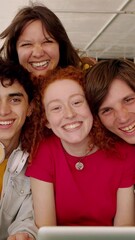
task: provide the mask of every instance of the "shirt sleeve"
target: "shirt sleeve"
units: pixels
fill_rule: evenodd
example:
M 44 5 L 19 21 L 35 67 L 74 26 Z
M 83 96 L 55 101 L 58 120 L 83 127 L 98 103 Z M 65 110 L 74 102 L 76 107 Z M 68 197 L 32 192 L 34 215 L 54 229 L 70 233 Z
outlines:
M 125 157 L 123 167 L 123 171 L 120 184 L 120 187 L 128 187 L 135 184 L 135 146 L 133 145 L 128 144 L 124 144 L 122 148 L 122 153 Z
M 17 214 L 15 219 L 11 224 L 8 229 L 9 236 L 15 234 L 19 232 L 24 232 L 29 233 L 29 235 L 35 239 L 37 238 L 37 235 L 38 229 L 35 224 L 34 221 L 34 217 L 32 205 L 32 198 L 31 194 L 27 196 L 22 203 L 22 204 Z
M 37 152 L 33 159 L 31 164 L 29 164 L 26 170 L 25 176 L 36 178 L 40 180 L 49 182 L 53 182 L 53 177 L 54 173 L 53 168 L 53 160 L 51 154 L 50 148 L 49 145 L 49 141 L 45 140 L 43 140 L 39 145 Z

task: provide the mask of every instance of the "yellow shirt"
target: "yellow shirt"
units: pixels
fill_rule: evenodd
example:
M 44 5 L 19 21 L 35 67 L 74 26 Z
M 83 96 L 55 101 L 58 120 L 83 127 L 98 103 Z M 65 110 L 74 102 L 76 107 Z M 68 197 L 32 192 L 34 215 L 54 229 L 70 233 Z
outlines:
M 7 159 L 5 159 L 0 165 L 0 194 L 1 196 L 2 189 L 3 177 L 6 167 L 7 163 Z

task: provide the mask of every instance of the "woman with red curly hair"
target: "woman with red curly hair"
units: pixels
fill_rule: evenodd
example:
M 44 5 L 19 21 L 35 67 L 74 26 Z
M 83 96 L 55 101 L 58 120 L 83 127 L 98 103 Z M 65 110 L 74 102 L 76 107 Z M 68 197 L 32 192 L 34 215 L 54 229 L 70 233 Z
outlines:
M 115 140 L 110 138 L 108 142 L 103 141 L 105 138 L 103 130 L 98 126 L 98 122 L 93 121 L 93 117 L 86 100 L 84 88 L 85 86 L 84 75 L 80 69 L 69 66 L 70 67 L 51 71 L 40 82 L 40 89 L 44 111 L 41 120 L 44 130 L 44 137 L 39 146 L 30 166 L 26 169 L 26 175 L 31 177 L 32 190 L 33 196 L 36 225 L 39 227 L 47 225 L 56 225 L 67 226 L 71 225 L 76 226 L 132 226 L 135 224 L 134 213 L 134 199 L 133 186 L 134 182 L 133 175 L 134 161 L 133 157 L 135 153 L 135 148 L 129 145 L 115 142 Z

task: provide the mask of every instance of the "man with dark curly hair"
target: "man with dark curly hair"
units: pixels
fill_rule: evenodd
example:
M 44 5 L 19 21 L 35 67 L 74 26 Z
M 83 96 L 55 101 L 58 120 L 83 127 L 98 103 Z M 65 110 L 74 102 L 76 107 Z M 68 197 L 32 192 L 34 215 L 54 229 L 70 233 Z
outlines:
M 34 88 L 30 79 L 29 74 L 23 67 L 7 62 L 0 60 L 0 196 L 1 194 L 0 203 L 0 239 L 3 240 L 9 239 L 8 240 L 20 239 L 31 240 L 36 238 L 37 229 L 34 223 L 33 214 L 33 210 L 31 192 L 30 184 L 29 179 L 24 174 L 26 168 L 28 155 L 28 151 L 31 145 L 29 135 L 32 137 L 32 128 L 34 128 L 34 123 L 30 122 L 29 116 L 32 115 L 32 103 L 34 96 Z

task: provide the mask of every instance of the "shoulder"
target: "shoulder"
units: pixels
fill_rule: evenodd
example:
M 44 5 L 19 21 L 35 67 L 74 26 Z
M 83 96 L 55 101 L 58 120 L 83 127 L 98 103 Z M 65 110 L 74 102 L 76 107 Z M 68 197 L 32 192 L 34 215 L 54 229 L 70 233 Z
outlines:
M 134 177 L 135 179 L 135 145 L 132 145 L 125 142 L 125 143 L 118 144 L 117 147 L 117 148 L 121 155 L 121 158 L 124 162 L 126 172 L 127 171 L 129 170 L 127 169 L 132 169 Z
M 57 143 L 57 145 L 60 141 L 60 140 L 57 136 L 53 134 L 54 135 L 48 136 L 50 137 L 45 138 L 40 142 L 39 146 L 41 146 L 50 145 L 50 146 L 55 143 Z
M 129 144 L 125 142 L 120 142 L 122 143 L 117 143 L 116 145 L 116 149 L 121 155 L 125 156 L 125 157 L 129 155 L 130 156 L 134 157 L 135 155 L 135 145 Z
M 50 148 L 54 147 L 60 144 L 60 141 L 58 137 L 54 135 L 51 136 L 47 138 L 44 138 L 39 144 L 38 148 L 38 152 L 41 151 L 46 151 Z
M 60 151 L 58 150 L 60 145 L 61 150 L 62 149 L 60 141 L 55 135 L 53 135 L 41 141 L 37 150 L 34 157 L 33 157 L 32 161 L 28 166 L 26 172 L 26 176 L 29 176 L 37 178 L 41 180 L 50 179 L 50 176 L 53 176 L 54 169 L 55 163 L 58 159 L 58 155 Z
M 57 136 L 53 135 L 49 137 L 42 140 L 39 144 L 37 151 L 36 151 L 32 161 L 33 162 L 40 161 L 38 160 L 45 162 L 43 161 L 47 161 L 47 159 L 51 159 L 53 156 L 57 156 L 57 153 L 60 152 L 62 148 L 60 139 Z

